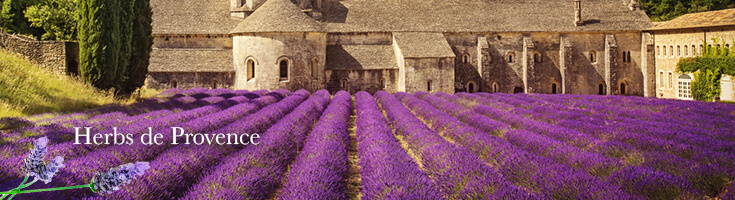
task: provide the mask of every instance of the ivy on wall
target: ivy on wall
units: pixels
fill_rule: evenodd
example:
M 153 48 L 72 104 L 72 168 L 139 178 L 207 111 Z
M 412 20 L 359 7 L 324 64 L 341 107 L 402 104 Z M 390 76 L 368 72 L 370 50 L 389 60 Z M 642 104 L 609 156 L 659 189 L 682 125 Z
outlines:
M 706 101 L 712 101 L 720 96 L 720 80 L 723 74 L 733 76 L 735 76 L 735 49 L 731 48 L 726 48 L 725 44 L 712 46 L 704 43 L 705 51 L 701 57 L 689 58 L 682 58 L 677 65 L 677 71 L 685 73 L 694 73 L 694 79 L 692 82 L 692 95 L 695 100 Z

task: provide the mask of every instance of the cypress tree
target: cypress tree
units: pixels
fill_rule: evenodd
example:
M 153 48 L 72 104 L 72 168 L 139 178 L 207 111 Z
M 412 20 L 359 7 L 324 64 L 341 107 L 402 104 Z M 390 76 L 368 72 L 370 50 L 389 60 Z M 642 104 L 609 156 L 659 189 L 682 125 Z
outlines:
M 134 6 L 134 16 L 132 24 L 132 52 L 127 70 L 127 79 L 123 92 L 126 94 L 130 94 L 138 88 L 143 87 L 148 71 L 149 60 L 153 42 L 152 31 L 152 11 L 149 0 L 135 0 Z
M 123 50 L 123 42 L 128 41 L 122 37 L 121 16 L 121 5 L 118 0 L 81 0 L 79 6 L 79 22 L 78 31 L 80 54 L 80 67 L 79 71 L 82 78 L 96 87 L 105 90 L 114 88 L 118 89 L 119 83 L 124 80 L 124 76 L 126 65 L 120 65 L 121 57 L 121 50 Z M 124 60 L 129 59 L 125 56 Z

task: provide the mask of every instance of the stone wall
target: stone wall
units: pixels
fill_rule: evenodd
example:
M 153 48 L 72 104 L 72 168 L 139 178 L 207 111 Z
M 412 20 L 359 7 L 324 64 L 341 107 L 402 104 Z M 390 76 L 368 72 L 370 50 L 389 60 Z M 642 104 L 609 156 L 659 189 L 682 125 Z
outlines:
M 326 74 L 328 78 L 326 85 L 326 89 L 333 93 L 340 90 L 344 90 L 353 93 L 360 91 L 366 91 L 370 93 L 374 93 L 378 91 L 397 92 L 398 69 L 376 69 L 374 70 L 327 70 Z
M 0 48 L 22 55 L 32 62 L 46 67 L 55 73 L 60 74 L 78 74 L 79 50 L 77 43 L 73 42 L 47 41 L 39 41 L 32 38 L 0 32 Z
M 704 51 L 703 43 L 705 40 L 709 44 L 714 46 L 718 44 L 723 45 L 729 44 L 732 47 L 735 43 L 735 27 L 723 27 L 721 28 L 707 28 L 695 29 L 673 30 L 653 31 L 655 54 L 655 87 L 656 97 L 663 98 L 679 98 L 678 78 L 681 74 L 676 72 L 676 66 L 681 58 L 694 57 L 699 55 Z
M 150 72 L 145 82 L 145 87 L 150 88 L 157 89 L 180 88 L 232 88 L 234 81 L 234 72 Z

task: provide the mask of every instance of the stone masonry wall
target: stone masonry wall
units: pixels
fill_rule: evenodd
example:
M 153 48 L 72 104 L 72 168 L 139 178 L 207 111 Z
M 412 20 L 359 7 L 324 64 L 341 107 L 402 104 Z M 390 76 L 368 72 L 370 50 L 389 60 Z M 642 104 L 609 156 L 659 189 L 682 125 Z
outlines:
M 76 74 L 78 71 L 78 62 L 79 49 L 77 43 L 73 42 L 47 41 L 40 41 L 30 38 L 22 36 L 4 33 L 0 33 L 0 48 L 4 49 L 8 51 L 22 55 L 32 62 L 46 67 L 57 74 Z

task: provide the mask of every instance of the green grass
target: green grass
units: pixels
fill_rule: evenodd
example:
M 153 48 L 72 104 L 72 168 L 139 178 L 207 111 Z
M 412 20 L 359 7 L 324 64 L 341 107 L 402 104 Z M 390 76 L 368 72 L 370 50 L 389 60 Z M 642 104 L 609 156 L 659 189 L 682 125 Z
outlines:
M 78 111 L 99 106 L 105 104 L 122 102 L 116 101 L 110 93 L 100 91 L 72 77 L 57 75 L 14 54 L 0 49 L 0 118 L 5 117 L 21 117 L 36 114 L 53 112 L 56 113 L 65 113 Z

